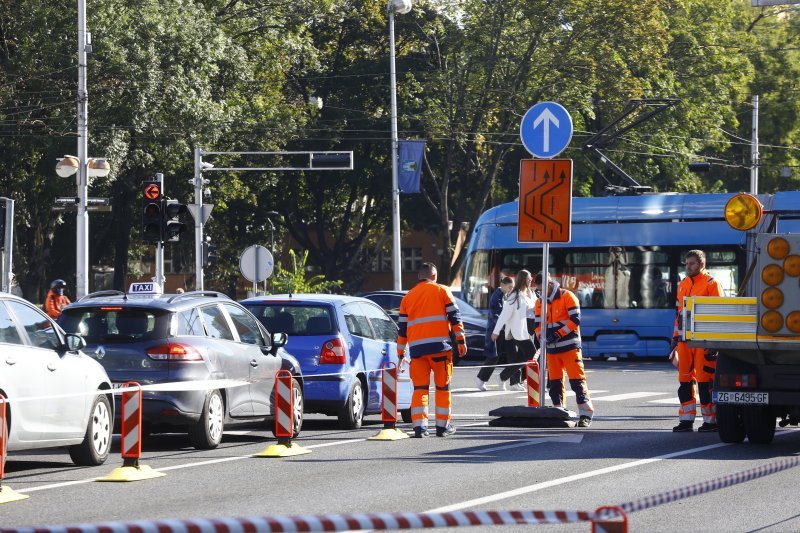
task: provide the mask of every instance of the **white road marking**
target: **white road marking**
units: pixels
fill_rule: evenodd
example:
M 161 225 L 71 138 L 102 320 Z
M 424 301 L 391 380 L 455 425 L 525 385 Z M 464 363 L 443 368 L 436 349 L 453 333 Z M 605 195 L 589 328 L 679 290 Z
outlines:
M 680 405 L 681 403 L 679 398 L 677 397 L 673 397 L 675 398 L 669 398 L 653 400 L 649 400 L 648 403 L 664 404 L 671 405 Z
M 468 454 L 485 454 L 497 451 L 529 446 L 539 444 L 551 442 L 571 443 L 576 444 L 580 443 L 583 439 L 584 434 L 578 434 L 576 435 L 565 435 L 549 437 L 542 437 L 500 446 L 489 448 L 485 448 L 468 452 Z
M 629 469 L 668 459 L 694 454 L 724 447 L 731 446 L 731 444 L 719 443 L 711 445 L 679 451 L 650 458 L 633 461 L 552 480 L 478 498 L 430 510 L 429 513 L 450 512 L 465 509 L 472 509 L 478 506 L 527 494 L 565 484 L 615 472 Z M 794 429 L 776 433 L 776 438 L 800 430 Z
M 499 396 L 506 395 L 517 394 L 521 391 L 517 390 L 511 390 L 507 391 L 501 390 L 496 391 L 490 391 L 474 392 L 468 395 L 462 396 L 462 398 L 479 398 Z M 477 391 L 477 388 L 472 390 Z
M 642 398 L 652 396 L 664 395 L 669 393 L 659 392 L 633 392 L 631 393 L 627 393 L 608 396 L 602 397 L 592 397 L 592 401 L 620 401 L 630 399 Z

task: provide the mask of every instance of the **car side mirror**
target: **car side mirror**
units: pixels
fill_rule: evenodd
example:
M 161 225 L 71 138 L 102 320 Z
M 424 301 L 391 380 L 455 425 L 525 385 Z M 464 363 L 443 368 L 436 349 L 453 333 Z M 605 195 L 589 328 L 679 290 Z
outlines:
M 288 335 L 284 332 L 276 332 L 272 333 L 271 340 L 274 348 L 278 348 L 282 347 L 286 345 L 288 341 Z
M 77 351 L 82 349 L 86 347 L 86 341 L 81 335 L 70 333 L 66 334 L 66 335 L 66 340 L 65 344 L 68 351 Z

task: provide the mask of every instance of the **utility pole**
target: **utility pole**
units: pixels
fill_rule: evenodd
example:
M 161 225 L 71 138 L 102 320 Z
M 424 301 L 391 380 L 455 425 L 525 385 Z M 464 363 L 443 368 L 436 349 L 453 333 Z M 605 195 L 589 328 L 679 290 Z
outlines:
M 156 243 L 155 270 L 155 277 L 154 281 L 160 286 L 162 291 L 164 290 L 165 279 L 164 268 L 164 243 L 160 241 Z M 156 173 L 155 179 L 159 184 L 162 198 L 166 198 L 164 187 L 164 178 L 163 173 Z M 162 205 L 166 205 L 166 200 L 162 201 Z M 162 219 L 164 215 L 162 211 Z
M 76 300 L 88 294 L 88 262 L 89 220 L 87 208 L 88 184 L 88 97 L 86 76 L 87 72 L 87 48 L 89 40 L 86 25 L 86 0 L 78 0 L 78 108 L 77 113 L 78 155 L 77 188 L 78 196 L 76 222 Z
M 758 122 L 759 95 L 754 95 L 752 99 L 753 110 L 752 113 L 752 127 L 751 150 L 751 169 L 750 192 L 755 195 L 758 191 L 758 177 L 759 155 Z

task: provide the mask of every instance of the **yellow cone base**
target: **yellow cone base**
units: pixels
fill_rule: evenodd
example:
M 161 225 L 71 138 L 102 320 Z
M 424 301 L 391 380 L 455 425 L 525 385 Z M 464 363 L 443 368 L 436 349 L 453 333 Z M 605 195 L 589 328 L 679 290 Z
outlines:
M 385 428 L 375 435 L 366 440 L 391 441 L 405 439 L 409 438 L 409 435 L 395 428 Z
M 97 481 L 102 482 L 127 482 L 138 481 L 157 478 L 165 476 L 166 474 L 154 470 L 148 466 L 144 465 L 137 466 L 139 467 L 129 466 L 119 467 L 115 469 L 108 475 L 102 478 L 98 478 Z
M 311 453 L 311 451 L 296 444 L 286 444 L 280 443 L 278 444 L 274 444 L 268 447 L 263 451 L 255 455 L 255 457 L 289 457 Z
M 8 503 L 23 500 L 30 497 L 27 495 L 21 494 L 13 490 L 9 486 L 0 487 L 0 504 Z

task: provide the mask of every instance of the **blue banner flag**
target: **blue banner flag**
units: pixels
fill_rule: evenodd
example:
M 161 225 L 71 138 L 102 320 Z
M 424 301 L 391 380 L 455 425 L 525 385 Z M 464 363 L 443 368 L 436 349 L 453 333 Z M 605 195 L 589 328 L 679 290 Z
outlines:
M 422 164 L 425 141 L 419 140 L 400 140 L 398 144 L 399 159 L 398 178 L 399 189 L 401 193 L 420 193 L 420 181 Z

